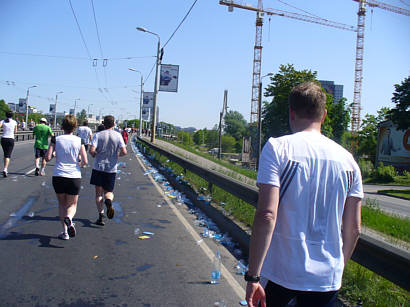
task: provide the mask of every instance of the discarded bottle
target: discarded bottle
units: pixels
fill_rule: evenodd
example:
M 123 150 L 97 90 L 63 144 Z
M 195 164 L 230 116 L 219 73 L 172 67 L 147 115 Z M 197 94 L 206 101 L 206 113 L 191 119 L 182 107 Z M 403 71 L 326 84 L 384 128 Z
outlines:
M 218 249 L 213 262 L 213 266 L 211 274 L 211 284 L 218 284 L 220 283 L 221 273 L 221 257 L 220 252 Z

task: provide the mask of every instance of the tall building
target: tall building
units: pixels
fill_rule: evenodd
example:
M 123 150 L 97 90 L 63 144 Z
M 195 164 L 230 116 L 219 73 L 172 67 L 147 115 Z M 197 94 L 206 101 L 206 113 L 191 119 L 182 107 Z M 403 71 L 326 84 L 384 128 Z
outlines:
M 343 85 L 338 85 L 333 82 L 335 81 L 320 80 L 318 81 L 321 83 L 322 89 L 323 87 L 328 94 L 332 94 L 334 99 L 334 103 L 338 103 L 339 101 L 343 96 Z

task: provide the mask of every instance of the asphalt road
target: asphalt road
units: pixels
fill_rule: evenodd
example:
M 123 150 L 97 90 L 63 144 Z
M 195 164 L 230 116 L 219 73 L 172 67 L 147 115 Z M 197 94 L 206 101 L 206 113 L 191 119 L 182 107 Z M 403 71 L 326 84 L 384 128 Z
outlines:
M 125 163 L 117 177 L 114 205 L 116 216 L 103 227 L 94 224 L 97 217 L 93 187 L 89 185 L 91 168 L 82 169 L 83 178 L 77 213 L 74 219 L 78 235 L 68 241 L 61 241 L 57 237 L 61 230 L 55 193 L 51 185 L 52 160 L 47 167 L 45 177 L 34 177 L 33 142 L 16 143 L 9 169 L 9 178 L 0 178 L 0 264 L 1 285 L 0 290 L 0 306 L 214 306 L 215 302 L 224 300 L 227 306 L 237 306 L 244 297 L 245 283 L 240 275 L 235 275 L 235 266 L 237 259 L 222 246 L 207 238 L 199 244 L 201 229 L 194 225 L 195 216 L 191 215 L 186 207 L 174 205 L 150 177 L 144 175 L 143 166 L 129 147 L 129 155 L 119 159 Z M 213 256 L 217 249 L 221 250 L 223 266 L 221 285 L 209 285 Z M 144 230 L 155 233 L 150 239 L 142 240 L 137 238 Z M 137 227 L 140 233 L 135 235 Z

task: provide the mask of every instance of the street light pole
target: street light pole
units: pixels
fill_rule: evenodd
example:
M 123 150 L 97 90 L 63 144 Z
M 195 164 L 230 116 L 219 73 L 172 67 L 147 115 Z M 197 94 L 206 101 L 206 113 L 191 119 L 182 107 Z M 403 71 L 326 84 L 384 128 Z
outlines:
M 139 127 L 138 136 L 141 136 L 142 126 L 142 115 L 143 97 L 144 85 L 143 74 L 139 71 L 132 68 L 129 68 L 129 70 L 140 73 L 141 77 L 140 88 L 140 100 L 139 117 Z
M 54 108 L 54 129 L 57 129 L 57 104 L 58 94 L 61 94 L 65 92 L 57 92 L 56 95 L 56 102 Z
M 80 100 L 80 98 L 76 99 L 75 98 L 74 111 L 74 115 L 76 118 L 76 108 L 77 100 Z
M 29 90 L 30 88 L 34 88 L 38 86 L 34 85 L 32 86 L 27 89 L 26 98 L 26 128 L 28 128 L 28 106 Z
M 157 33 L 151 32 L 142 27 L 137 27 L 137 30 L 155 35 L 158 39 L 157 49 L 156 64 L 156 70 L 154 88 L 153 107 L 153 111 L 151 133 L 151 143 L 155 143 L 156 124 L 157 110 L 157 104 L 158 84 L 158 80 L 159 70 L 161 63 L 161 58 L 160 54 L 161 52 L 160 37 Z
M 259 88 L 258 111 L 258 147 L 256 168 L 259 169 L 259 161 L 261 152 L 262 136 L 262 125 L 261 121 L 262 103 L 262 79 L 265 77 L 274 75 L 272 74 L 274 73 L 269 73 L 261 77 L 259 84 Z

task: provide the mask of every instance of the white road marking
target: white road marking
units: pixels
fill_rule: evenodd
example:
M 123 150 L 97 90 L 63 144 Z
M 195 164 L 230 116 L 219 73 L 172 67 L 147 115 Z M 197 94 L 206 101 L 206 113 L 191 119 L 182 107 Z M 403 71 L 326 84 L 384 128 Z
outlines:
M 202 238 L 189 223 L 181 213 L 174 205 L 169 198 L 165 195 L 163 190 L 162 190 L 157 182 L 153 179 L 151 174 L 148 174 L 148 176 L 160 194 L 170 207 L 173 211 L 177 217 L 191 235 L 196 242 L 200 241 Z M 226 268 L 222 263 L 221 266 L 221 272 L 223 276 L 241 300 L 244 298 L 246 294 L 243 288 Z M 199 246 L 210 260 L 213 261 L 215 255 L 211 249 L 207 246 L 205 242 L 201 241 L 201 245 L 200 243 Z M 145 172 L 147 169 L 138 156 L 136 156 L 139 163 Z
M 34 172 L 35 170 L 35 168 L 25 173 L 26 176 Z

